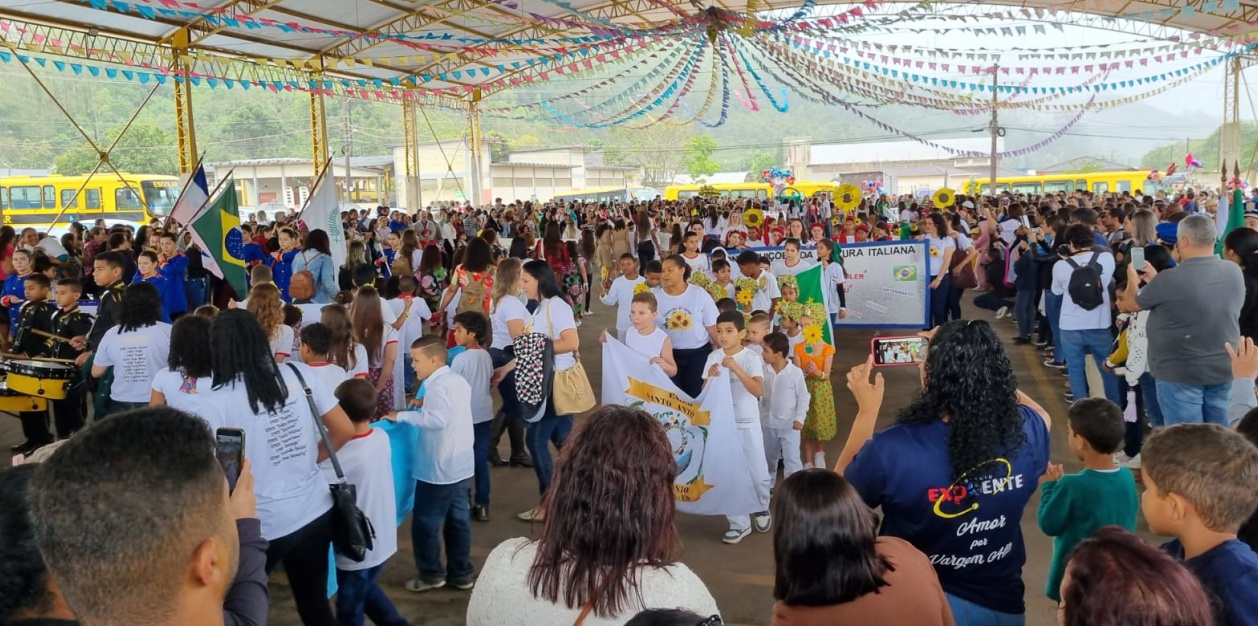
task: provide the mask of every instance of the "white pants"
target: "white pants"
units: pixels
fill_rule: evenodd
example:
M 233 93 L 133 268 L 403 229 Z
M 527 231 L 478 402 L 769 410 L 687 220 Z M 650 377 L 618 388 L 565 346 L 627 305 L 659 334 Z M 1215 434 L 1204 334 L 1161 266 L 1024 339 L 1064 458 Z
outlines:
M 803 469 L 800 453 L 801 437 L 801 431 L 790 428 L 776 428 L 762 427 L 765 455 L 767 466 L 771 480 L 776 476 L 777 464 L 780 457 L 784 463 L 784 478 Z
M 750 428 L 737 427 L 743 457 L 751 472 L 753 484 L 759 504 L 758 510 L 749 513 L 768 512 L 770 498 L 769 494 L 773 479 L 764 462 L 765 456 L 765 445 L 761 427 L 757 424 L 752 424 Z M 750 527 L 750 515 L 726 516 L 731 530 L 741 531 Z

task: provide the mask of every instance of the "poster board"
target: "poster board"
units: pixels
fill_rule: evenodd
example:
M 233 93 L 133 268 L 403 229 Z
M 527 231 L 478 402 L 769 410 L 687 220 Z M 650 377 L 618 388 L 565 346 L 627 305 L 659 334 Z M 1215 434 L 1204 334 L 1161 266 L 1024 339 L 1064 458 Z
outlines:
M 907 240 L 903 241 L 872 242 L 845 244 L 840 247 L 846 278 L 846 301 L 847 317 L 836 321 L 835 328 L 929 328 L 930 293 L 927 266 L 927 247 L 924 241 Z M 784 259 L 783 247 L 750 248 L 770 260 L 770 271 L 776 274 Z M 802 259 L 811 265 L 816 263 L 817 248 L 803 248 L 800 253 Z

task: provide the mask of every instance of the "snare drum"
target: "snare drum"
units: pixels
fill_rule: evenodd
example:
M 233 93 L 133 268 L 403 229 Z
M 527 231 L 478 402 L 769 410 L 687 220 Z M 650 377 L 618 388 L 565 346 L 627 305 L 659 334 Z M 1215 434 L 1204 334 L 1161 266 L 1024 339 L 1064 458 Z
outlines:
M 0 380 L 0 412 L 15 413 L 34 411 L 41 412 L 47 410 L 47 399 L 23 394 L 8 388 L 5 381 Z
M 67 398 L 69 388 L 75 375 L 75 369 L 66 364 L 32 360 L 13 360 L 4 364 L 8 374 L 6 381 L 8 389 L 15 392 L 43 398 L 58 400 Z

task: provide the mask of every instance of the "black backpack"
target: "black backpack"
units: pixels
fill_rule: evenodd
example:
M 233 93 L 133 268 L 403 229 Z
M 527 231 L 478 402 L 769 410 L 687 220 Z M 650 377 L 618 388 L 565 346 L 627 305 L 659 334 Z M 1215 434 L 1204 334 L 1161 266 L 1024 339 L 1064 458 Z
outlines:
M 1081 266 L 1072 258 L 1065 259 L 1073 269 L 1068 285 L 1068 294 L 1075 304 L 1084 309 L 1090 311 L 1104 305 L 1104 295 L 1102 277 L 1102 269 L 1098 261 L 1100 250 L 1093 250 L 1092 256 L 1086 264 Z

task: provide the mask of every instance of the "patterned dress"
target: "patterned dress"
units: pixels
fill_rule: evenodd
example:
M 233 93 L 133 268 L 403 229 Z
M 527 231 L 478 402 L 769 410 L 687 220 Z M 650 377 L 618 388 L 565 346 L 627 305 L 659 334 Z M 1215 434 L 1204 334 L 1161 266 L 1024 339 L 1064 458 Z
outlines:
M 831 380 L 817 378 L 805 374 L 807 387 L 811 398 L 804 425 L 800 435 L 804 438 L 821 441 L 828 441 L 834 438 L 837 432 L 836 421 L 836 409 Z M 795 354 L 802 369 L 806 369 L 808 363 L 813 363 L 817 369 L 824 371 L 825 359 L 835 353 L 834 347 L 826 344 L 820 354 L 809 354 L 809 345 L 802 343 L 795 346 Z

